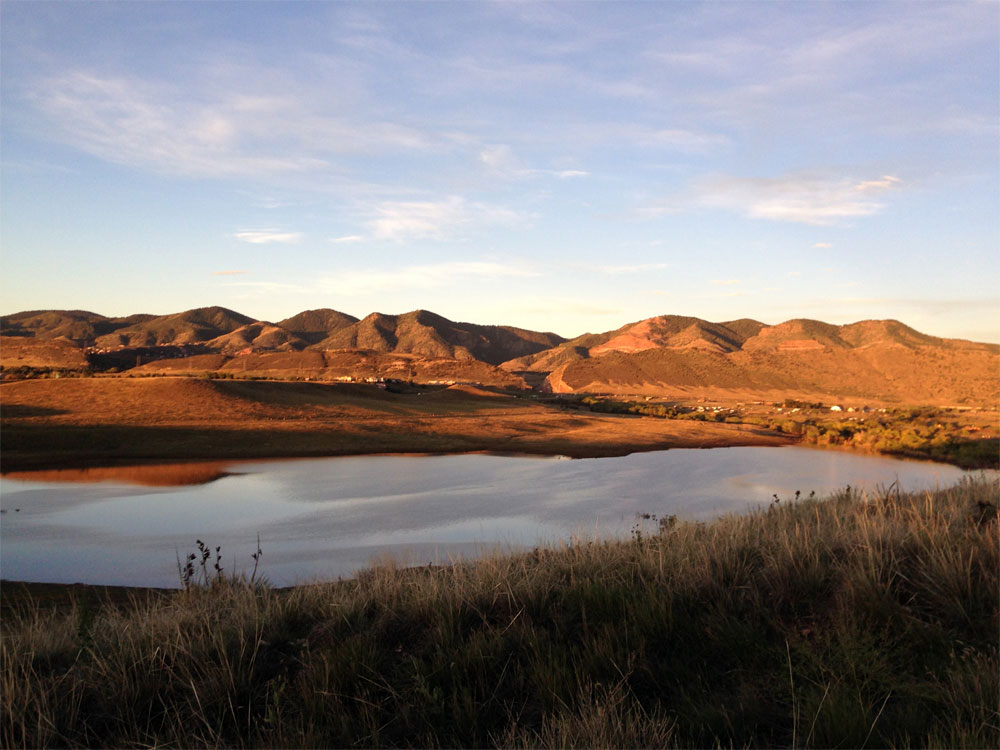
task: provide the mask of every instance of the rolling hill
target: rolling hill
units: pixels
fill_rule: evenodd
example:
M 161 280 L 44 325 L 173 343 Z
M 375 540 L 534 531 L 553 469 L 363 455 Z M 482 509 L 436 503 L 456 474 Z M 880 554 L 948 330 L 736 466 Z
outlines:
M 0 318 L 0 336 L 45 339 L 62 338 L 83 346 L 91 345 L 97 337 L 134 325 L 141 325 L 157 316 L 139 314 L 126 317 L 111 318 L 87 311 L 75 310 L 46 310 L 44 311 L 27 311 Z
M 551 349 L 505 362 L 503 368 L 515 371 L 550 371 L 572 362 L 616 352 L 628 354 L 657 349 L 674 349 L 712 351 L 726 353 L 739 350 L 745 341 L 767 326 L 762 323 L 747 319 L 725 323 L 712 323 L 697 318 L 672 315 L 664 315 L 628 324 L 614 331 L 598 334 L 585 334 Z
M 335 332 L 358 322 L 356 317 L 328 308 L 308 310 L 278 322 L 277 326 L 293 334 L 310 345 L 318 344 Z
M 0 327 L 4 343 L 0 350 L 3 367 L 84 368 L 87 362 L 101 370 L 99 355 L 131 374 L 217 374 L 224 377 L 336 379 L 395 378 L 402 380 L 476 382 L 523 388 L 526 382 L 555 393 L 595 392 L 679 398 L 857 399 L 889 402 L 994 405 L 1000 400 L 1000 346 L 925 335 L 895 320 L 868 320 L 840 326 L 809 319 L 794 319 L 773 326 L 749 319 L 715 322 L 679 315 L 664 315 L 630 323 L 615 330 L 565 339 L 557 335 L 505 326 L 455 322 L 424 309 L 393 316 L 375 312 L 361 319 L 328 308 L 305 311 L 276 323 L 257 320 L 223 307 L 208 307 L 167 315 L 136 315 L 114 319 L 81 310 L 30 311 L 2 317 Z M 112 354 L 91 354 L 91 346 Z
M 1000 346 L 926 336 L 895 320 L 867 321 L 841 326 L 801 318 L 772 326 L 739 320 L 739 325 L 694 323 L 674 333 L 681 322 L 656 318 L 621 328 L 605 341 L 585 347 L 576 340 L 535 356 L 534 361 L 505 362 L 505 369 L 528 363 L 528 371 L 555 364 L 546 377 L 545 388 L 558 393 L 587 392 L 639 394 L 688 398 L 700 394 L 739 394 L 745 398 L 763 397 L 778 399 L 788 397 L 852 399 L 921 403 L 996 404 L 1000 393 Z M 729 336 L 729 331 L 743 337 L 742 342 Z
M 376 351 L 414 354 L 433 358 L 476 359 L 496 366 L 508 360 L 548 349 L 562 343 L 564 339 L 552 333 L 541 333 L 505 326 L 488 326 L 454 322 L 434 313 L 422 309 L 400 315 L 389 315 L 374 313 L 357 322 L 339 329 L 317 344 L 316 348 L 333 349 L 357 348 Z

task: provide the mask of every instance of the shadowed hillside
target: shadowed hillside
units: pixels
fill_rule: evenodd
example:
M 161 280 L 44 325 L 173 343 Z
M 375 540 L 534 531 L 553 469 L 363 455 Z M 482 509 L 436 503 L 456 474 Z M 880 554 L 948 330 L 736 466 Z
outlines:
M 341 328 L 317 344 L 315 348 L 334 349 L 357 348 L 383 352 L 396 352 L 414 354 L 433 358 L 476 359 L 496 366 L 513 358 L 541 351 L 561 343 L 565 340 L 553 333 L 541 333 L 510 327 L 456 323 L 432 312 L 418 310 L 401 315 L 372 314 L 354 324 Z
M 131 346 L 177 345 L 208 341 L 245 325 L 255 322 L 252 318 L 222 307 L 206 307 L 170 315 L 159 316 L 119 329 L 108 335 L 97 337 L 95 344 L 102 347 Z
M 105 335 L 122 328 L 141 324 L 155 318 L 151 315 L 140 314 L 116 318 L 109 318 L 92 312 L 75 310 L 50 310 L 46 311 L 27 311 L 0 318 L 0 332 L 3 336 L 45 339 L 63 338 L 82 346 L 91 345 L 97 337 Z
M 311 345 L 319 343 L 337 331 L 358 322 L 356 317 L 327 308 L 312 310 L 308 310 L 281 321 L 277 325 Z

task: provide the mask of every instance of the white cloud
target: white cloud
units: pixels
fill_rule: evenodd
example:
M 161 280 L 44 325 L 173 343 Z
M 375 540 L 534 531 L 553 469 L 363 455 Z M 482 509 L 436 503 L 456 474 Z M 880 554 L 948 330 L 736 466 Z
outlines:
M 832 243 L 826 242 L 817 242 L 812 245 L 813 248 L 820 249 L 827 249 L 832 247 Z
M 901 182 L 900 178 L 894 176 L 886 175 L 879 179 L 863 181 L 854 186 L 856 191 L 885 190 L 898 186 Z
M 368 223 L 372 236 L 377 239 L 398 240 L 426 238 L 443 239 L 452 235 L 462 227 L 486 223 L 515 223 L 523 221 L 523 217 L 511 210 L 481 203 L 471 203 L 459 196 L 452 196 L 441 201 L 389 201 L 381 203 L 374 208 L 375 217 Z
M 302 233 L 298 232 L 282 232 L 271 230 L 246 230 L 237 232 L 233 235 L 237 240 L 253 244 L 269 244 L 273 243 L 290 244 L 296 243 L 302 238 Z
M 320 280 L 319 285 L 323 292 L 348 296 L 375 294 L 404 289 L 430 289 L 453 284 L 463 279 L 493 279 L 535 276 L 535 272 L 521 266 L 507 263 L 469 261 L 471 262 L 451 262 L 423 265 L 417 265 L 395 269 L 371 269 L 343 272 Z
M 887 205 L 874 199 L 876 195 L 899 187 L 903 184 L 899 178 L 888 176 L 873 180 L 856 181 L 844 178 L 797 174 L 770 178 L 750 178 L 725 176 L 708 179 L 694 186 L 691 197 L 677 200 L 671 204 L 652 209 L 650 213 L 665 213 L 695 206 L 732 210 L 749 218 L 825 226 L 838 224 L 853 218 L 875 215 L 883 211 Z
M 355 243 L 363 241 L 364 237 L 360 235 L 349 235 L 329 239 L 330 242 L 336 244 L 344 244 Z

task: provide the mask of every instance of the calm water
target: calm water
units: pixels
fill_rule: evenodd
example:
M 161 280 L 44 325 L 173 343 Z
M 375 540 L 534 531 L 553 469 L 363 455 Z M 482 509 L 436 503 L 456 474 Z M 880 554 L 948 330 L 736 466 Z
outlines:
M 409 565 L 442 562 L 503 547 L 526 547 L 578 537 L 628 535 L 639 513 L 674 514 L 685 519 L 703 519 L 729 512 L 743 512 L 769 503 L 773 493 L 788 499 L 798 490 L 823 494 L 849 484 L 874 490 L 898 480 L 905 491 L 955 484 L 964 472 L 951 466 L 800 448 L 742 448 L 637 453 L 626 457 L 581 460 L 473 455 L 408 457 L 385 456 L 237 463 L 228 465 L 229 474 L 204 484 L 172 487 L 135 485 L 136 474 L 87 483 L 0 478 L 0 574 L 5 579 L 133 585 L 178 586 L 176 558 L 194 550 L 196 538 L 222 548 L 224 569 L 250 570 L 259 532 L 263 551 L 260 572 L 278 585 L 347 576 L 374 561 L 391 557 Z M 179 478 L 200 474 L 189 467 L 177 469 Z

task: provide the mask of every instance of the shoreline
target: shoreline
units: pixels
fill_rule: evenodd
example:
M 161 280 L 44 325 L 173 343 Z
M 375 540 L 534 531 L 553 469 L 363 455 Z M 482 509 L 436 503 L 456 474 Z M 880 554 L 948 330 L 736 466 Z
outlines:
M 802 444 L 799 438 L 759 428 L 736 425 L 714 426 L 712 430 L 686 429 L 682 431 L 672 430 L 664 421 L 651 418 L 633 418 L 642 421 L 644 429 L 636 440 L 610 435 L 601 440 L 578 441 L 556 431 L 529 442 L 518 441 L 507 435 L 494 436 L 467 434 L 447 436 L 451 445 L 434 445 L 443 441 L 434 433 L 386 431 L 376 443 L 365 446 L 329 445 L 330 442 L 350 443 L 349 435 L 324 435 L 314 430 L 315 441 L 309 441 L 307 433 L 296 433 L 297 444 L 268 447 L 253 443 L 251 435 L 243 436 L 242 445 L 232 443 L 203 446 L 202 450 L 171 446 L 169 450 L 128 454 L 123 451 L 4 451 L 0 458 L 0 476 L 16 473 L 68 469 L 94 469 L 241 461 L 404 455 L 412 456 L 483 454 L 532 457 L 564 456 L 571 459 L 620 457 L 634 453 L 676 449 L 705 449 L 735 447 L 775 447 Z M 273 436 L 280 439 L 282 431 L 276 431 Z M 201 436 L 210 435 L 212 431 L 203 430 Z M 231 432 L 223 437 L 236 437 Z M 616 419 L 605 417 L 601 421 Z
M 1000 464 L 989 466 L 966 465 L 946 458 L 910 453 L 859 450 L 849 446 L 835 445 L 820 445 L 778 433 L 754 434 L 754 440 L 706 440 L 701 442 L 681 441 L 675 444 L 650 445 L 646 443 L 621 444 L 592 447 L 566 445 L 559 449 L 542 446 L 512 450 L 489 448 L 473 448 L 462 450 L 371 450 L 324 452 L 308 451 L 300 453 L 206 455 L 189 457 L 145 456 L 130 457 L 106 455 L 64 457 L 51 454 L 19 456 L 12 460 L 5 456 L 0 469 L 0 477 L 12 479 L 32 479 L 15 475 L 66 471 L 95 472 L 131 469 L 153 469 L 185 466 L 210 468 L 213 464 L 231 466 L 244 463 L 336 458 L 375 457 L 422 457 L 465 455 L 576 460 L 623 457 L 631 454 L 671 450 L 704 450 L 745 447 L 796 447 L 813 450 L 843 452 L 874 457 L 949 465 L 968 471 L 1000 471 Z M 231 475 L 231 471 L 219 470 L 213 479 Z M 98 478 L 80 478 L 63 481 L 102 481 Z
M 877 455 L 939 461 L 967 468 L 997 468 L 997 454 L 991 445 L 959 445 L 960 450 L 937 451 L 930 427 L 918 425 L 915 417 L 889 427 L 898 433 L 904 426 L 924 430 L 912 450 L 897 438 L 893 445 L 851 444 L 834 422 L 810 437 L 789 429 L 786 418 L 748 413 L 746 422 L 664 418 L 660 415 L 593 411 L 526 399 L 516 395 L 452 388 L 398 394 L 368 387 L 270 381 L 210 381 L 192 378 L 98 379 L 17 381 L 3 384 L 2 429 L 0 433 L 0 472 L 88 469 L 199 462 L 378 455 L 447 455 L 486 452 L 511 455 L 595 458 L 669 449 L 793 445 L 833 447 Z M 950 425 L 947 440 L 975 443 L 968 430 L 992 432 L 993 425 L 981 420 Z

